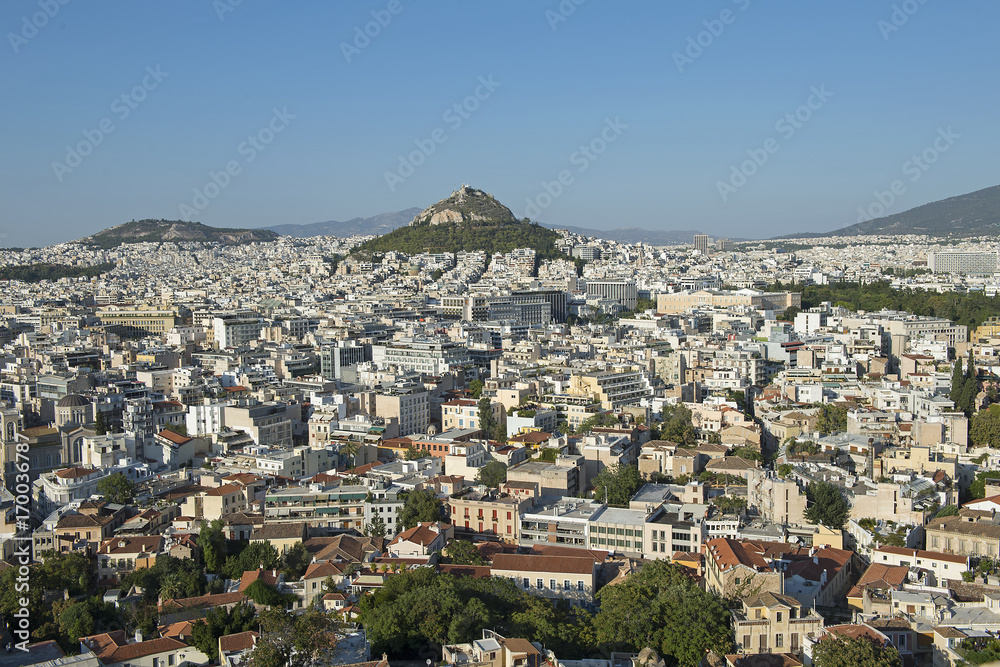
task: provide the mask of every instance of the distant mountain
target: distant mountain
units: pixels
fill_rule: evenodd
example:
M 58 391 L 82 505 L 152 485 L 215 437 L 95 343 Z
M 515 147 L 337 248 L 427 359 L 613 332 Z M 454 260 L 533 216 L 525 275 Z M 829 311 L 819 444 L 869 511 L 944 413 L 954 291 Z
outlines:
M 640 242 L 652 245 L 665 245 L 692 244 L 694 235 L 705 233 L 693 230 L 672 230 L 668 231 L 654 230 L 648 230 L 636 227 L 611 229 L 606 231 L 595 229 L 552 224 L 540 222 L 542 226 L 552 229 L 565 229 L 575 234 L 623 243 L 635 244 Z M 730 239 L 735 241 L 743 239 Z
M 409 224 L 363 244 L 356 251 L 362 255 L 383 252 L 396 251 L 414 254 L 425 252 L 469 252 L 482 251 L 490 255 L 495 252 L 508 252 L 517 248 L 534 248 L 539 258 L 565 257 L 556 247 L 559 236 L 556 232 L 533 223 L 517 220 L 511 211 L 488 193 L 465 185 L 448 197 L 419 212 Z
M 780 238 L 812 238 L 824 236 L 887 235 L 898 235 L 917 234 L 945 237 L 961 237 L 995 235 L 1000 231 L 1000 186 L 994 186 L 977 191 L 926 204 L 903 212 L 858 223 L 825 234 L 805 233 L 785 236 Z
M 215 242 L 227 245 L 238 245 L 255 242 L 268 242 L 278 238 L 278 234 L 266 229 L 219 228 L 207 226 L 197 222 L 145 219 L 126 223 L 112 227 L 80 240 L 81 244 L 110 248 L 129 243 L 158 242 Z
M 271 226 L 266 228 L 281 235 L 303 238 L 319 236 L 334 236 L 343 238 L 358 235 L 366 235 L 370 234 L 383 235 L 406 225 L 422 210 L 415 207 L 402 211 L 386 213 L 364 218 L 355 218 L 344 222 L 330 221 L 299 225 L 295 224 L 287 224 Z

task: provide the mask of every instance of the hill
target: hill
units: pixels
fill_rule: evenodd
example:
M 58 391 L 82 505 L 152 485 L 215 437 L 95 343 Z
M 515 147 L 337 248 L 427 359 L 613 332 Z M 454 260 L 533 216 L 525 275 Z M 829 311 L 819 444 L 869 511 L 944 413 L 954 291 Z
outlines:
M 977 191 L 926 204 L 900 213 L 861 222 L 824 234 L 806 234 L 788 235 L 781 238 L 808 238 L 820 236 L 893 235 L 919 234 L 943 237 L 961 237 L 995 235 L 1000 231 L 1000 186 L 994 186 Z
M 555 247 L 560 236 L 554 231 L 527 221 L 518 221 L 508 208 L 487 193 L 463 185 L 459 190 L 417 214 L 409 224 L 359 246 L 357 252 L 362 253 L 397 251 L 412 254 L 428 251 L 439 252 L 484 251 L 489 255 L 496 252 L 508 252 L 517 248 L 535 248 L 538 258 L 552 258 L 565 256 Z
M 373 234 L 378 235 L 386 234 L 407 224 L 420 212 L 419 208 L 414 207 L 402 211 L 386 213 L 364 218 L 355 218 L 345 221 L 329 221 L 306 224 L 287 224 L 271 226 L 266 228 L 281 235 L 303 238 L 319 236 L 334 236 L 343 238 L 352 236 Z
M 196 222 L 145 219 L 126 223 L 112 227 L 80 240 L 80 244 L 109 248 L 129 243 L 160 242 L 213 242 L 228 245 L 239 245 L 248 243 L 273 241 L 279 237 L 278 233 L 265 229 L 216 228 Z

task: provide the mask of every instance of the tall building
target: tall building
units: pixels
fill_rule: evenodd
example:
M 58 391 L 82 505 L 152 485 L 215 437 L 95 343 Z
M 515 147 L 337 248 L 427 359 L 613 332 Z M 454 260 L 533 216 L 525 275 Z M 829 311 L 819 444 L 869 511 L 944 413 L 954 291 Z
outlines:
M 954 273 L 972 275 L 990 275 L 997 271 L 997 252 L 935 252 L 928 255 L 928 267 L 935 273 Z
M 618 301 L 628 310 L 633 310 L 637 307 L 638 289 L 635 281 L 616 280 L 598 281 L 587 280 L 586 285 L 586 290 L 589 295 Z
M 694 248 L 704 254 L 708 254 L 710 238 L 708 235 L 700 234 L 695 234 L 694 237 Z

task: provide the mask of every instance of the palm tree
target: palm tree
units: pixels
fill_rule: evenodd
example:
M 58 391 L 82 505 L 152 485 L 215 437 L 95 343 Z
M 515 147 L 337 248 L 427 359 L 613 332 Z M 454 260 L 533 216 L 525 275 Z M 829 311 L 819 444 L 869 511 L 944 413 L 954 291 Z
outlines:
M 355 468 L 355 457 L 359 450 L 359 446 L 357 442 L 349 441 L 344 444 L 342 448 L 345 453 L 351 458 L 351 469 Z

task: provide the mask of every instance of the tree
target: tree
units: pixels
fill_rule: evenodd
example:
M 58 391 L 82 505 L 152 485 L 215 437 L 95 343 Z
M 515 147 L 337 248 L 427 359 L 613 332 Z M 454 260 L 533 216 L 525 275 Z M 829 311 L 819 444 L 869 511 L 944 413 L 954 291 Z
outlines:
M 222 569 L 225 576 L 229 579 L 239 579 L 246 571 L 255 571 L 261 569 L 273 569 L 277 567 L 280 560 L 280 556 L 274 546 L 269 542 L 253 542 L 248 545 L 237 554 L 229 555 Z
M 507 478 L 507 465 L 501 461 L 494 459 L 489 461 L 478 470 L 476 476 L 476 480 L 482 484 L 491 488 L 497 488 L 501 484 L 505 482 Z
M 329 651 L 336 645 L 336 636 L 337 624 L 334 618 L 321 612 L 311 610 L 297 615 L 287 614 L 284 609 L 270 609 L 261 613 L 258 618 L 261 636 L 249 656 L 248 663 L 250 667 L 305 667 L 312 664 L 322 654 Z
M 846 522 L 849 510 L 847 501 L 841 490 L 836 486 L 828 482 L 821 481 L 810 483 L 807 489 L 807 496 L 808 506 L 805 513 L 805 518 L 813 523 L 818 523 L 835 530 L 841 530 Z
M 722 655 L 732 652 L 733 642 L 729 611 L 723 599 L 700 588 L 682 566 L 655 560 L 645 564 L 639 572 L 631 575 L 619 584 L 602 588 L 597 595 L 600 602 L 600 611 L 595 618 L 597 641 L 609 648 L 637 652 L 648 645 L 679 665 L 698 665 L 708 649 Z
M 186 437 L 188 434 L 186 425 L 182 424 L 166 424 L 163 428 Z
M 250 630 L 254 627 L 256 618 L 255 606 L 247 604 L 238 604 L 230 609 L 225 607 L 216 607 L 210 610 L 204 618 L 193 622 L 192 627 L 191 639 L 193 644 L 213 661 L 218 660 L 218 641 L 220 637 Z
M 311 561 L 311 556 L 302 542 L 298 542 L 286 551 L 281 557 L 281 568 L 285 574 L 287 580 L 291 581 L 299 579 L 305 572 Z
M 483 380 L 477 379 L 473 379 L 469 384 L 469 388 L 471 395 L 474 399 L 479 400 L 481 396 L 484 386 Z
M 213 573 L 219 572 L 225 563 L 226 555 L 226 544 L 223 532 L 223 525 L 221 519 L 217 519 L 210 522 L 202 522 L 197 542 L 201 551 L 206 570 Z
M 962 389 L 964 385 L 964 377 L 962 367 L 962 359 L 957 357 L 953 369 L 949 398 L 958 406 L 960 400 Z
M 244 595 L 255 603 L 263 606 L 280 608 L 283 611 L 288 602 L 294 601 L 295 595 L 290 593 L 282 594 L 275 587 L 266 583 L 261 579 L 257 579 L 244 589 Z
M 789 464 L 780 464 L 777 469 L 777 472 L 780 477 L 785 478 L 792 472 L 793 466 Z
M 135 495 L 135 484 L 131 481 L 122 473 L 119 472 L 105 477 L 98 481 L 96 488 L 98 493 L 112 503 L 126 505 L 133 503 Z
M 970 499 L 981 499 L 985 497 L 985 487 L 987 482 L 994 484 L 1000 484 L 1000 472 L 994 471 L 984 471 L 976 474 L 974 481 L 970 483 L 968 490 L 968 495 Z
M 934 515 L 933 519 L 941 518 L 958 515 L 959 511 L 959 507 L 956 505 L 952 505 L 950 504 L 943 507 Z
M 602 412 L 585 420 L 575 429 L 575 433 L 580 434 L 588 433 L 596 427 L 611 427 L 620 425 L 618 419 L 610 413 Z
M 454 539 L 449 542 L 444 551 L 450 562 L 454 564 L 465 565 L 484 565 L 485 561 L 479 551 L 471 541 L 458 539 Z
M 418 449 L 411 443 L 406 448 L 404 455 L 404 460 L 414 460 L 418 459 L 422 457 L 422 452 Z
M 697 433 L 693 425 L 691 410 L 681 403 L 664 405 L 661 411 L 661 416 L 663 423 L 660 429 L 659 438 L 687 446 L 694 445 L 697 441 Z
M 615 464 L 602 470 L 594 479 L 594 498 L 612 506 L 627 507 L 631 499 L 642 485 L 643 481 L 637 467 L 630 465 Z
M 384 519 L 379 514 L 375 514 L 371 521 L 365 527 L 365 534 L 374 538 L 382 538 L 386 537 L 387 529 Z
M 897 650 L 890 645 L 886 646 L 867 636 L 863 635 L 856 638 L 847 638 L 834 634 L 826 634 L 813 649 L 813 664 L 817 667 L 854 667 L 860 665 L 867 667 L 902 667 L 902 660 Z
M 994 448 L 1000 447 L 1000 404 L 994 404 L 983 410 L 976 412 L 972 417 L 969 427 L 969 435 L 972 442 L 978 445 L 986 444 Z
M 348 441 L 342 445 L 342 449 L 345 454 L 350 457 L 351 464 L 349 468 L 353 470 L 356 466 L 356 456 L 359 450 L 359 443 L 352 441 Z
M 431 491 L 420 489 L 409 492 L 399 516 L 399 520 L 404 529 L 410 529 L 422 522 L 435 522 L 440 520 L 442 503 Z
M 846 403 L 825 403 L 820 406 L 820 413 L 817 420 L 816 429 L 823 435 L 827 435 L 844 431 L 847 429 L 847 417 L 848 407 Z
M 104 412 L 99 409 L 96 412 L 95 425 L 95 435 L 101 436 L 106 434 L 108 430 L 106 419 Z
M 500 437 L 500 426 L 494 414 L 491 400 L 487 397 L 479 398 L 478 407 L 478 411 L 479 427 L 483 434 L 484 438 L 497 441 Z

